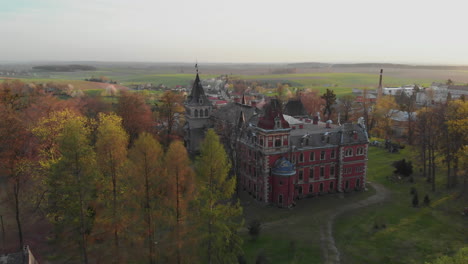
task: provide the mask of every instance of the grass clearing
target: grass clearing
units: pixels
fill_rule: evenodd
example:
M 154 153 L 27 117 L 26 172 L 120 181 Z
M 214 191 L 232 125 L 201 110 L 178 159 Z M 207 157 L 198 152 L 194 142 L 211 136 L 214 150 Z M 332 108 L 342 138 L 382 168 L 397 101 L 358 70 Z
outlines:
M 453 253 L 468 243 L 468 231 L 466 227 L 466 219 L 461 216 L 460 211 L 467 202 L 460 199 L 456 199 L 452 193 L 446 192 L 443 182 L 443 176 L 439 174 L 438 182 L 439 191 L 433 193 L 425 179 L 420 176 L 414 175 L 414 183 L 410 183 L 405 180 L 397 181 L 392 181 L 386 177 L 392 175 L 393 168 L 390 164 L 397 159 L 410 158 L 410 149 L 406 148 L 401 153 L 393 154 L 387 152 L 381 148 L 371 147 L 369 154 L 369 166 L 368 177 L 369 181 L 375 181 L 383 184 L 392 191 L 391 200 L 383 204 L 370 206 L 344 215 L 336 220 L 334 230 L 335 238 L 342 257 L 342 263 L 423 263 L 434 259 L 439 256 Z M 419 209 L 411 206 L 412 196 L 409 192 L 411 187 L 415 187 L 418 191 L 420 204 Z M 423 198 L 427 193 L 431 200 L 431 207 L 422 206 Z

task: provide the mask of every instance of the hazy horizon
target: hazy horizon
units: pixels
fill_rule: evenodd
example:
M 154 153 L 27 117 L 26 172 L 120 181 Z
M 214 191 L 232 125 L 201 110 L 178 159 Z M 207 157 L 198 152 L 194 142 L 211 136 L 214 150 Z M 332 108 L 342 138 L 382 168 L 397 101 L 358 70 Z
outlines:
M 165 63 L 263 63 L 279 64 L 311 62 L 334 63 L 387 63 L 429 65 L 468 65 L 468 37 L 463 35 L 465 4 L 450 0 L 442 4 L 416 0 L 409 2 L 401 0 L 378 3 L 368 0 L 344 1 L 307 1 L 303 0 L 283 1 L 216 1 L 212 0 L 190 1 L 97 0 L 93 1 L 46 0 L 42 1 L 27 0 L 4 1 L 0 13 L 0 35 L 4 41 L 0 42 L 1 62 L 66 62 L 71 61 Z

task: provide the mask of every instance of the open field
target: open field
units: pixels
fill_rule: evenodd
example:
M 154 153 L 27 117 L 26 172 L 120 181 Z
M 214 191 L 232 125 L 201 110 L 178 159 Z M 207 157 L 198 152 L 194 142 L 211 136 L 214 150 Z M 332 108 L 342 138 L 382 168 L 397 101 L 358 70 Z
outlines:
M 391 154 L 380 148 L 370 147 L 368 179 L 385 185 L 392 192 L 390 201 L 381 205 L 370 206 L 342 216 L 338 218 L 335 224 L 334 232 L 343 263 L 424 263 L 442 255 L 451 255 L 461 247 L 468 244 L 467 218 L 461 215 L 461 211 L 468 203 L 466 199 L 456 197 L 445 189 L 443 172 L 439 171 L 438 186 L 438 191 L 434 193 L 430 190 L 430 185 L 415 170 L 414 183 L 409 183 L 406 179 L 393 181 L 386 177 L 392 174 L 391 162 L 403 158 L 411 158 L 407 148 L 399 154 Z M 422 206 L 416 209 L 411 206 L 412 196 L 409 191 L 412 186 L 418 190 L 420 205 L 422 205 L 424 196 L 428 194 L 431 201 L 431 207 Z

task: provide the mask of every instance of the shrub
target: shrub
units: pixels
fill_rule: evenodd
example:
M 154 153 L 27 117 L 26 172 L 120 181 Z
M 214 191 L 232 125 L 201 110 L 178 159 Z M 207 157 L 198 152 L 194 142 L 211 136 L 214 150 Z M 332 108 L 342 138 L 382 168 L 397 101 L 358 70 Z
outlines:
M 424 204 L 427 206 L 431 205 L 430 204 L 430 199 L 427 194 L 426 194 L 424 198 Z
M 419 202 L 418 195 L 416 192 L 413 197 L 412 203 L 413 205 L 413 207 L 417 207 L 419 206 Z
M 417 194 L 417 189 L 415 187 L 411 187 L 410 190 L 410 194 L 412 195 Z
M 400 160 L 393 162 L 393 167 L 395 168 L 394 173 L 402 176 L 406 177 L 410 176 L 413 172 L 413 167 L 411 161 L 408 161 L 408 163 L 405 159 L 401 159 L 403 160 Z
M 250 234 L 253 239 L 256 239 L 260 233 L 261 229 L 261 222 L 259 220 L 255 219 L 251 221 L 248 226 L 249 236 Z

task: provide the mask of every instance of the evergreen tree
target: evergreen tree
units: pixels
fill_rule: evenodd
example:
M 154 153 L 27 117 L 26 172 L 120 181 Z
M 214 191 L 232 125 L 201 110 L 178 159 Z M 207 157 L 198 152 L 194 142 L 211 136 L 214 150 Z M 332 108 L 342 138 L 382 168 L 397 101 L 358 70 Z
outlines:
M 336 100 L 336 96 L 333 90 L 327 89 L 325 93 L 320 97 L 325 100 L 325 108 L 324 106 L 323 114 L 327 116 L 327 120 L 330 120 L 330 116 L 331 118 L 333 108 L 332 107 L 334 103 L 335 105 Z
M 234 193 L 236 184 L 235 178 L 228 178 L 228 174 L 230 167 L 226 152 L 220 143 L 219 138 L 212 129 L 209 129 L 201 146 L 200 155 L 197 160 L 196 169 L 198 179 L 199 195 L 198 199 L 199 207 L 202 242 L 200 244 L 206 253 L 204 257 L 207 263 L 236 263 L 238 254 L 242 252 L 241 245 L 242 241 L 237 232 L 244 222 L 241 219 L 242 209 L 238 201 L 236 202 L 232 201 L 232 197 Z

